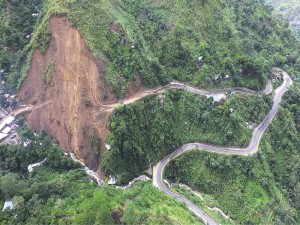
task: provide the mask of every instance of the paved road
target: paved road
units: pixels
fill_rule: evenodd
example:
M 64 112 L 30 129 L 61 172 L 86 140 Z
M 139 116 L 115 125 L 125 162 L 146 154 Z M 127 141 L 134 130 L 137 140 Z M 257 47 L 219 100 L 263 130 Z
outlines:
M 153 178 L 153 184 L 161 190 L 170 196 L 174 197 L 179 201 L 185 202 L 188 208 L 196 215 L 203 220 L 204 223 L 211 225 L 217 225 L 218 223 L 213 219 L 207 215 L 199 208 L 193 203 L 184 197 L 170 191 L 163 182 L 163 172 L 166 165 L 173 159 L 188 151 L 195 149 L 204 150 L 211 152 L 228 154 L 249 156 L 257 152 L 260 141 L 263 134 L 275 116 L 279 108 L 281 100 L 283 95 L 288 89 L 288 88 L 293 82 L 287 73 L 283 72 L 283 83 L 280 87 L 276 89 L 273 99 L 273 104 L 272 108 L 264 120 L 253 132 L 251 140 L 249 144 L 246 148 L 224 147 L 209 145 L 202 143 L 191 143 L 184 145 L 171 154 L 167 156 L 163 159 L 154 167 Z
M 284 77 L 284 81 L 282 85 L 275 90 L 275 94 L 273 100 L 273 106 L 269 113 L 263 122 L 254 130 L 252 138 L 247 148 L 236 148 L 207 145 L 203 143 L 191 143 L 184 145 L 171 154 L 162 159 L 154 168 L 153 179 L 153 184 L 170 196 L 174 197 L 179 201 L 185 202 L 189 209 L 193 212 L 207 224 L 211 225 L 215 225 L 219 224 L 215 221 L 189 200 L 177 194 L 170 191 L 163 183 L 163 172 L 164 168 L 168 163 L 171 160 L 190 150 L 195 149 L 205 150 L 210 152 L 240 155 L 250 155 L 257 152 L 260 140 L 263 134 L 277 113 L 283 94 L 287 91 L 289 86 L 292 85 L 292 81 L 287 73 L 283 73 Z M 122 102 L 118 102 L 101 106 L 106 107 L 111 110 L 120 105 L 130 104 L 146 96 L 153 94 L 158 94 L 167 89 L 175 89 L 173 88 L 183 89 L 202 96 L 209 96 L 226 93 L 227 91 L 234 90 L 234 91 L 252 94 L 262 94 L 270 91 L 268 86 L 264 92 L 255 92 L 247 89 L 241 88 L 232 89 L 216 91 L 209 91 L 201 90 L 191 86 L 177 82 L 171 82 L 171 83 L 163 87 L 157 89 L 153 89 L 138 93 L 130 98 L 122 100 Z M 52 102 L 47 102 L 37 106 L 28 106 L 11 112 L 11 116 L 15 117 L 21 114 L 29 112 L 35 109 L 41 108 Z

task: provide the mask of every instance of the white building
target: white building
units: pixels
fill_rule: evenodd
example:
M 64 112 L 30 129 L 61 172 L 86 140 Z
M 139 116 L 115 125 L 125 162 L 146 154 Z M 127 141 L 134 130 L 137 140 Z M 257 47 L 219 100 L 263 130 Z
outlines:
M 15 204 L 14 203 L 12 200 L 6 200 L 3 207 L 2 211 L 9 210 L 13 209 Z
M 12 129 L 12 128 L 8 126 L 4 128 L 2 132 L 4 134 L 9 134 Z
M 6 134 L 0 133 L 0 141 L 4 140 L 8 135 L 9 134 Z
M 107 144 L 105 144 L 106 149 L 108 152 L 111 148 L 111 146 Z
M 216 93 L 218 94 L 207 95 L 207 97 L 212 97 L 214 101 L 215 102 L 219 102 L 223 99 L 226 99 L 227 97 L 225 94 L 221 93 Z
M 11 124 L 15 119 L 14 117 L 9 115 L 10 116 L 5 117 L 1 123 L 0 126 L 0 131 L 2 131 L 6 126 Z
M 117 182 L 115 177 L 113 176 L 109 176 L 109 179 L 108 184 L 111 185 L 115 185 Z

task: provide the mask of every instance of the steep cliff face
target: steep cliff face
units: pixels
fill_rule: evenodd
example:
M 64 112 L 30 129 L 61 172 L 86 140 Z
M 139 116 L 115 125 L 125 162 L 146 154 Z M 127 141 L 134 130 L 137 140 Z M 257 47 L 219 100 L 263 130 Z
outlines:
M 66 17 L 51 16 L 50 21 L 52 36 L 47 52 L 43 55 L 38 49 L 34 53 L 30 70 L 19 91 L 19 98 L 23 104 L 33 104 L 37 105 L 47 101 L 52 102 L 45 107 L 31 112 L 27 117 L 27 121 L 32 128 L 38 131 L 44 128 L 55 139 L 59 142 L 59 145 L 67 151 L 71 151 L 75 153 L 77 157 L 85 161 L 91 168 L 96 169 L 104 151 L 104 142 L 108 132 L 106 125 L 108 119 L 111 112 L 104 110 L 101 106 L 102 102 L 112 101 L 114 98 L 103 84 L 104 77 L 106 73 L 106 66 L 104 62 L 95 60 L 87 48 L 83 39 L 78 31 L 73 27 Z

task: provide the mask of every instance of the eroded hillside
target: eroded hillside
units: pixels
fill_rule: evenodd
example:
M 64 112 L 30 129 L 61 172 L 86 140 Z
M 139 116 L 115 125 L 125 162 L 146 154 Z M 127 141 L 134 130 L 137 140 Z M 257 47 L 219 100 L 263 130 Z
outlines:
M 19 91 L 19 97 L 22 104 L 31 104 L 38 105 L 48 101 L 52 102 L 43 108 L 35 110 L 27 116 L 27 121 L 32 128 L 38 131 L 44 129 L 55 139 L 58 141 L 60 146 L 68 151 L 74 152 L 78 158 L 82 159 L 91 167 L 95 169 L 104 150 L 104 142 L 108 131 L 106 127 L 106 123 L 111 112 L 102 109 L 101 104 L 105 102 L 113 101 L 114 97 L 107 88 L 105 88 L 103 80 L 106 73 L 106 67 L 105 63 L 95 60 L 87 48 L 83 39 L 78 31 L 72 25 L 66 17 L 51 16 L 50 21 L 52 36 L 47 52 L 43 55 L 38 49 L 34 53 L 30 70 Z

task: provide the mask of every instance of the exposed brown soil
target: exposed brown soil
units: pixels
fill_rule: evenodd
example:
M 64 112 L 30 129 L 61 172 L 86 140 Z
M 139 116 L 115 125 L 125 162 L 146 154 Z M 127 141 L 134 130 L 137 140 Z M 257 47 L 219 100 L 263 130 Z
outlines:
M 95 60 L 86 46 L 83 39 L 77 29 L 73 27 L 66 17 L 51 16 L 50 21 L 50 25 L 52 33 L 52 38 L 47 51 L 44 55 L 37 49 L 34 53 L 31 68 L 19 91 L 19 98 L 22 104 L 41 105 L 46 102 L 51 102 L 42 108 L 38 107 L 27 115 L 27 122 L 34 130 L 39 131 L 43 129 L 47 130 L 50 135 L 59 142 L 59 145 L 67 151 L 74 152 L 77 158 L 82 159 L 91 169 L 96 169 L 105 150 L 104 145 L 108 133 L 107 124 L 111 111 L 101 105 L 116 100 L 110 92 L 108 88 L 103 86 L 102 80 L 105 79 L 106 71 L 106 66 L 104 62 Z M 53 77 L 48 85 L 43 82 L 42 76 L 47 67 L 52 62 L 55 66 L 55 71 Z M 101 140 L 101 148 L 100 155 L 96 156 L 92 143 L 93 136 L 98 136 Z M 137 81 L 137 87 L 131 86 L 129 94 L 133 94 L 142 85 Z
M 114 32 L 119 33 L 123 33 L 124 32 L 121 26 L 119 25 L 114 21 L 113 21 L 110 26 L 110 29 Z

